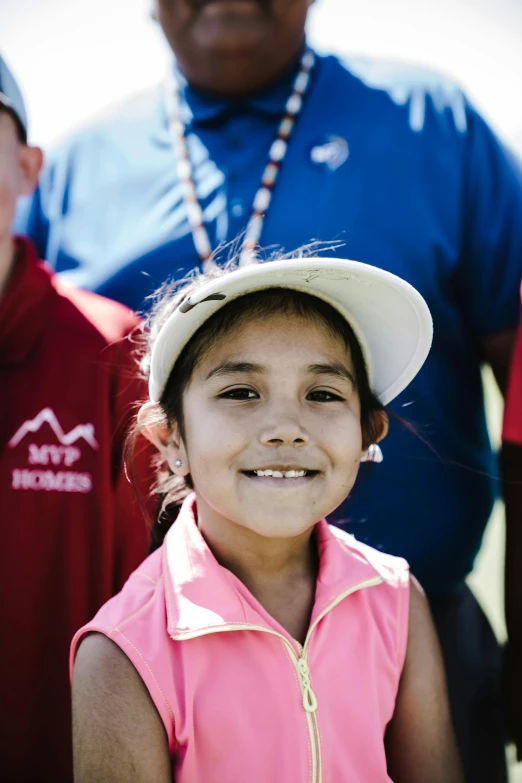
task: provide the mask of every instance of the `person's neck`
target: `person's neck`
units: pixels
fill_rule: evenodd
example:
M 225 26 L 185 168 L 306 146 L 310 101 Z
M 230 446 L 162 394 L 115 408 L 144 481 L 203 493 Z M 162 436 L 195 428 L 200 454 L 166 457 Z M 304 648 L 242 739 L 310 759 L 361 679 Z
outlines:
M 8 234 L 4 237 L 0 237 L 0 299 L 2 299 L 8 284 L 15 262 L 15 245 L 14 240 L 10 234 Z
M 256 587 L 272 584 L 279 584 L 301 580 L 315 580 L 318 569 L 318 552 L 313 527 L 301 534 L 291 538 L 267 538 L 236 524 L 224 520 L 208 519 L 198 516 L 198 527 L 218 562 L 237 576 L 252 592 L 256 593 Z
M 263 56 L 259 59 L 251 54 L 243 58 L 237 57 L 230 58 L 224 57 L 206 62 L 201 60 L 195 69 L 178 60 L 178 67 L 190 86 L 199 91 L 208 95 L 233 100 L 239 100 L 250 97 L 269 88 L 291 70 L 297 67 L 304 44 L 304 38 L 299 47 L 294 51 L 289 52 L 286 57 L 270 60 Z

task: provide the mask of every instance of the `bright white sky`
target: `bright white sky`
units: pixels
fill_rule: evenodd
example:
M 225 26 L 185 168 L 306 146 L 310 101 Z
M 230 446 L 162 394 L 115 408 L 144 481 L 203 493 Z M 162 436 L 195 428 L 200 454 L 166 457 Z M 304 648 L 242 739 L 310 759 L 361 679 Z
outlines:
M 46 146 L 109 103 L 160 80 L 166 68 L 167 52 L 159 31 L 149 17 L 150 0 L 0 0 L 0 49 L 17 75 L 25 94 L 30 115 L 32 140 Z M 310 19 L 309 40 L 322 49 L 398 59 L 434 67 L 460 82 L 499 132 L 522 148 L 522 0 L 334 0 L 316 0 Z

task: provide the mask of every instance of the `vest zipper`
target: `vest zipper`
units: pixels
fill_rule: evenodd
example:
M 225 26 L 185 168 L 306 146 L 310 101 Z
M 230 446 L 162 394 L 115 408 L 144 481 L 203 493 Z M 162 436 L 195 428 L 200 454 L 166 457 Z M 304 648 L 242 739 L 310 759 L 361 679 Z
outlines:
M 318 704 L 310 682 L 310 674 L 306 657 L 311 634 L 321 619 L 339 603 L 351 594 L 361 589 L 379 584 L 384 581 L 380 575 L 355 585 L 342 593 L 321 612 L 311 625 L 307 633 L 304 644 L 296 642 L 301 656 L 297 656 L 294 647 L 287 638 L 278 632 L 263 626 L 257 626 L 253 624 L 236 624 L 213 626 L 208 626 L 197 631 L 189 631 L 170 636 L 173 640 L 180 641 L 192 639 L 213 633 L 242 630 L 248 630 L 268 633 L 276 636 L 283 641 L 290 653 L 291 659 L 296 667 L 301 688 L 303 706 L 309 731 L 312 766 L 312 783 L 322 783 L 322 763 L 319 731 L 316 713 Z

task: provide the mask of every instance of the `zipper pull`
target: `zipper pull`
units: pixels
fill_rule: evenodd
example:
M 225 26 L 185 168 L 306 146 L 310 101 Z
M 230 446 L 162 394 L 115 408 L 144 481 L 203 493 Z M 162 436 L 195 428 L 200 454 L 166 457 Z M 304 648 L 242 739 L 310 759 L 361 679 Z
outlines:
M 301 681 L 301 686 L 303 697 L 303 706 L 306 711 L 312 713 L 316 711 L 317 707 L 317 700 L 311 686 L 309 669 L 305 658 L 301 657 L 297 662 L 297 666 Z

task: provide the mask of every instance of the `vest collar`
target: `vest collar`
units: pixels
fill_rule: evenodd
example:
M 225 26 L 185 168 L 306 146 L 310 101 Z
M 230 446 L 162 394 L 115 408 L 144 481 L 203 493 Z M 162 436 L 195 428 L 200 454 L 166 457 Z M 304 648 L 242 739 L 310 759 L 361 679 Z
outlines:
M 228 570 L 218 563 L 197 527 L 196 518 L 197 513 L 195 495 L 191 494 L 184 502 L 176 521 L 167 534 L 163 549 L 166 586 L 167 629 L 170 636 L 219 631 L 230 625 L 252 625 L 281 633 L 282 629 L 240 581 Z M 365 586 L 365 582 L 381 577 L 381 582 L 386 576 L 386 565 L 379 561 L 385 557 L 358 542 L 342 531 L 332 527 L 323 520 L 317 524 L 320 566 L 316 589 L 316 595 L 311 622 L 322 614 L 345 593 Z

